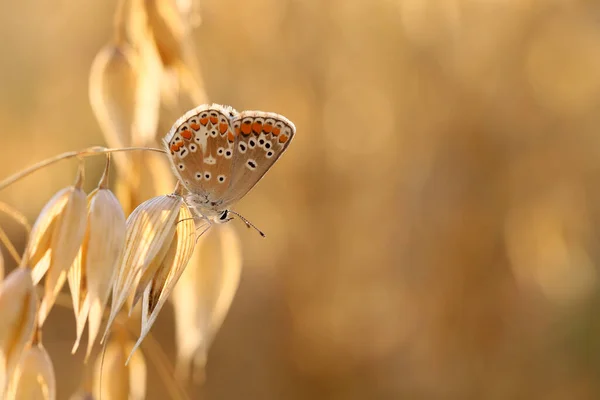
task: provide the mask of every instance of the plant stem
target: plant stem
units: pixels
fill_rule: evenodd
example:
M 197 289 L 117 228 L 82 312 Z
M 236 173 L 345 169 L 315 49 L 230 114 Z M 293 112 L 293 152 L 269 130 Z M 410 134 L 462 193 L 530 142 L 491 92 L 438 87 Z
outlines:
M 135 151 L 139 150 L 142 151 L 151 151 L 165 153 L 165 149 L 160 149 L 145 147 L 131 147 L 110 149 L 100 146 L 94 146 L 78 151 L 67 152 L 37 163 L 11 176 L 0 182 L 0 190 L 4 189 L 13 183 L 23 178 L 40 169 L 63 160 L 76 157 L 80 158 L 118 152 Z

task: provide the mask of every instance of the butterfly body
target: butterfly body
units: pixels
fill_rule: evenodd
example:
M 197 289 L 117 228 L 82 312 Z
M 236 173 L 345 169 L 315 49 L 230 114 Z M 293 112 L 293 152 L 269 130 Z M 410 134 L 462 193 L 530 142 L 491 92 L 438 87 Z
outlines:
M 176 174 L 189 193 L 186 199 L 189 205 L 195 209 L 200 216 L 218 223 L 229 221 L 227 209 L 244 196 L 264 175 L 287 148 L 294 136 L 296 130 L 294 124 L 286 118 L 278 114 L 259 111 L 246 111 L 238 112 L 231 107 L 214 104 L 205 104 L 190 110 L 177 120 L 165 137 L 164 141 L 171 163 Z

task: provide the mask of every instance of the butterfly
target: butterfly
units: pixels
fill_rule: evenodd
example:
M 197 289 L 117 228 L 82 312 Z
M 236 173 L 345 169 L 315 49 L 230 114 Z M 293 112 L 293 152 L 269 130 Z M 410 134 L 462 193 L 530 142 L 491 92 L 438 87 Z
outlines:
M 186 199 L 187 204 L 195 210 L 199 216 L 209 222 L 224 223 L 231 219 L 230 214 L 238 215 L 248 226 L 253 226 L 244 218 L 229 208 L 248 193 L 274 164 L 289 146 L 296 132 L 295 125 L 285 117 L 276 113 L 259 111 L 237 111 L 231 107 L 217 104 L 203 104 L 189 111 L 176 121 L 163 140 L 173 168 L 176 174 L 189 193 Z

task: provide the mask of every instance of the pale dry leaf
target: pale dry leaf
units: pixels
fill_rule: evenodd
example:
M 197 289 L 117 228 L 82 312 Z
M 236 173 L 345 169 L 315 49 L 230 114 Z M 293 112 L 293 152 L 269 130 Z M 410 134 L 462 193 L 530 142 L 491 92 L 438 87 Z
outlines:
M 18 366 L 15 371 L 8 393 L 7 400 L 19 400 L 23 399 L 34 400 L 56 400 L 56 381 L 52 362 L 44 347 L 40 344 L 34 344 L 24 351 Z
M 8 385 L 11 377 L 26 344 L 30 339 L 34 330 L 37 306 L 37 297 L 31 276 L 31 270 L 27 268 L 17 268 L 8 275 L 0 284 L 0 338 L 0 352 L 4 361 L 4 368 L 6 378 L 3 384 Z M 0 388 L 0 394 L 5 392 L 6 386 Z
M 173 232 L 172 228 L 179 213 L 179 209 L 183 201 L 182 197 L 178 195 L 165 195 L 153 198 L 139 205 L 129 217 L 127 223 L 124 254 L 113 285 L 111 310 L 105 333 L 105 337 L 117 314 L 127 299 L 136 290 L 137 282 L 169 239 L 170 242 Z
M 242 265 L 241 247 L 237 233 L 231 225 L 217 225 L 201 237 L 188 266 L 174 290 L 172 298 L 174 305 L 177 352 L 177 375 L 187 381 L 192 365 L 196 376 L 202 376 L 205 365 L 207 352 L 229 309 L 239 285 Z
M 196 242 L 195 224 L 191 212 L 185 203 L 182 203 L 180 208 L 179 217 L 176 226 L 175 234 L 164 257 L 164 259 L 145 288 L 143 293 L 142 310 L 142 327 L 140 336 L 132 352 L 132 354 L 141 343 L 150 330 L 158 315 L 184 270 L 193 252 Z

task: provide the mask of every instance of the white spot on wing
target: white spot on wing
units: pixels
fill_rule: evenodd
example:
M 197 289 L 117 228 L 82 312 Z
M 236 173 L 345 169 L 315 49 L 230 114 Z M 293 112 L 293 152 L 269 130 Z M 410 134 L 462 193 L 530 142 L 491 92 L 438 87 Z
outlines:
M 249 170 L 254 171 L 257 167 L 258 165 L 255 160 L 251 159 L 250 159 L 246 161 L 246 166 Z

